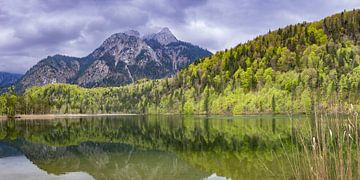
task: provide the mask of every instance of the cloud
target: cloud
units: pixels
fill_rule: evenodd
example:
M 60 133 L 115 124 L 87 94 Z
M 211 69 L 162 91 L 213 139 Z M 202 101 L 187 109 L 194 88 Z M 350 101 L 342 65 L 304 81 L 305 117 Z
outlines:
M 221 1 L 211 0 L 199 8 L 190 8 L 187 12 L 186 22 L 187 26 L 176 26 L 176 30 L 179 34 L 178 36 L 182 39 L 194 42 L 213 51 L 233 47 L 242 42 L 250 40 L 259 35 L 266 33 L 271 29 L 272 30 L 280 28 L 290 24 L 294 24 L 305 21 L 312 21 L 319 20 L 325 17 L 341 11 L 345 9 L 351 10 L 360 6 L 360 1 L 352 0 L 267 0 L 223 0 Z
M 10 1 L 0 1 L 0 71 L 24 72 L 43 58 L 49 55 L 62 54 L 73 56 L 85 56 L 100 45 L 107 37 L 114 33 L 125 31 L 129 29 L 136 29 L 144 34 L 157 31 L 166 26 L 170 28 L 178 38 L 206 48 L 214 52 L 221 49 L 229 48 L 253 38 L 258 35 L 265 33 L 269 30 L 304 21 L 313 21 L 346 9 L 350 10 L 360 6 L 360 2 L 356 0 L 241 0 L 234 1 L 230 0 L 151 0 L 76 0 L 29 0 L 25 3 L 21 0 L 12 0 Z

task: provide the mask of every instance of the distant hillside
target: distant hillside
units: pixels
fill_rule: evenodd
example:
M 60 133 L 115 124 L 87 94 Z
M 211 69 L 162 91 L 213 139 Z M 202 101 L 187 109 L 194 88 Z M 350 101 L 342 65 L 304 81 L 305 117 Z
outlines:
M 304 23 L 288 26 L 268 33 L 228 50 L 218 52 L 210 57 L 204 58 L 177 73 L 173 78 L 151 81 L 141 81 L 121 88 L 107 88 L 85 89 L 76 86 L 60 84 L 31 89 L 24 96 L 31 96 L 34 112 L 47 113 L 46 111 L 55 112 L 78 112 L 83 113 L 116 112 L 157 113 L 179 113 L 192 114 L 196 113 L 227 114 L 262 113 L 309 113 L 313 110 L 331 112 L 347 112 L 351 108 L 360 110 L 360 54 L 359 49 L 360 41 L 360 10 L 355 10 L 350 12 L 343 12 L 312 23 Z M 46 107 L 39 108 L 39 103 Z
M 178 40 L 171 32 L 168 28 L 164 28 L 159 32 L 144 37 L 140 37 L 140 33 L 133 30 L 127 32 L 114 34 L 104 41 L 101 46 L 85 57 L 81 58 L 70 57 L 61 55 L 50 56 L 42 60 L 27 72 L 17 85 L 17 90 L 22 91 L 33 86 L 40 86 L 53 83 L 64 83 L 77 84 L 83 87 L 103 87 L 116 86 L 128 84 L 141 79 L 156 79 L 173 76 L 177 72 L 198 59 L 211 55 L 211 52 L 194 45 Z
M 12 84 L 13 84 L 23 76 L 22 74 L 9 73 L 5 72 L 0 72 L 0 89 L 6 87 L 7 87 Z

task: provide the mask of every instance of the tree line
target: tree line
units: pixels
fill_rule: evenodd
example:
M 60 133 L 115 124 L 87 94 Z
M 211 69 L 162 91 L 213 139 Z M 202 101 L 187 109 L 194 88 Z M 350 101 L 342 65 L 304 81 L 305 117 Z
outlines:
M 216 53 L 212 56 L 199 60 L 178 73 L 174 77 L 157 80 L 141 80 L 129 85 L 120 87 L 98 88 L 88 89 L 66 84 L 52 84 L 29 89 L 23 94 L 17 96 L 11 91 L 0 97 L 0 107 L 3 114 L 84 113 L 171 113 L 194 114 L 233 114 L 256 113 L 308 113 L 316 106 L 317 109 L 327 111 L 344 111 L 351 104 L 360 110 L 360 67 L 359 48 L 360 26 L 360 10 L 354 10 L 349 12 L 343 12 L 312 23 L 301 23 L 273 31 L 230 49 Z

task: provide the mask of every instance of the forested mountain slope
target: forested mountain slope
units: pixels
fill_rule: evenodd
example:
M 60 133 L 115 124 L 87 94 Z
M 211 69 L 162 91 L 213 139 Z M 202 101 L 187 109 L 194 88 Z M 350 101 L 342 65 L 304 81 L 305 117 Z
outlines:
M 17 111 L 28 113 L 47 113 L 51 112 L 80 113 L 90 112 L 94 113 L 103 112 L 170 113 L 188 113 L 239 114 L 246 113 L 279 112 L 289 113 L 294 112 L 309 112 L 313 110 L 335 111 L 334 110 L 344 111 L 352 105 L 359 110 L 360 88 L 359 44 L 360 36 L 360 10 L 355 10 L 350 12 L 343 12 L 313 23 L 303 23 L 289 26 L 273 31 L 230 49 L 219 52 L 212 56 L 196 62 L 180 72 L 175 77 L 159 80 L 150 81 L 145 80 L 137 82 L 128 86 L 116 88 L 104 88 L 86 89 L 71 85 L 60 84 L 34 88 L 27 91 L 19 101 L 25 101 L 26 106 L 20 105 Z

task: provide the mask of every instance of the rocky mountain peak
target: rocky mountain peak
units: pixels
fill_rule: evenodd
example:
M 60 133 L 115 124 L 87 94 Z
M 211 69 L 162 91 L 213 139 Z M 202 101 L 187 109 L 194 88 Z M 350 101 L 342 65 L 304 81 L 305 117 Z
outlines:
M 181 69 L 186 67 L 197 59 L 212 55 L 209 51 L 185 42 L 179 41 L 171 32 L 168 28 L 164 28 L 159 32 L 141 38 L 139 32 L 134 30 L 113 34 L 102 43 L 101 46 L 85 57 L 79 58 L 70 57 L 58 55 L 49 57 L 42 60 L 27 72 L 17 84 L 18 91 L 23 91 L 27 88 L 34 86 L 40 86 L 51 83 L 66 83 L 77 84 L 84 87 L 115 86 L 124 85 L 142 79 L 155 79 L 172 76 Z M 178 42 L 169 46 L 167 45 L 174 42 Z
M 160 32 L 148 35 L 143 38 L 149 40 L 154 40 L 158 42 L 162 45 L 167 45 L 173 42 L 178 42 L 178 40 L 173 34 L 168 27 L 164 27 Z
M 163 27 L 165 28 L 162 28 L 160 32 L 158 34 L 162 33 L 166 34 L 173 35 L 169 28 L 167 27 Z
M 144 44 L 139 36 L 141 36 L 139 32 L 134 30 L 130 30 L 123 33 L 117 33 L 112 35 L 102 43 L 103 44 L 90 55 L 97 58 L 99 58 L 105 55 L 110 55 L 116 58 L 115 59 L 116 65 L 120 58 L 120 57 L 125 58 L 125 62 L 128 57 L 123 55 L 124 53 L 133 55 L 138 51 L 139 47 L 140 46 Z
M 135 31 L 126 31 L 128 32 L 120 33 L 116 33 L 112 35 L 103 42 L 102 47 L 107 47 L 116 45 L 126 43 L 124 42 L 129 42 L 130 39 L 134 40 L 139 39 L 138 36 L 134 36 L 139 32 Z
M 124 33 L 130 36 L 140 37 L 140 33 L 138 31 L 134 30 L 127 30 L 129 31 L 125 31 Z

